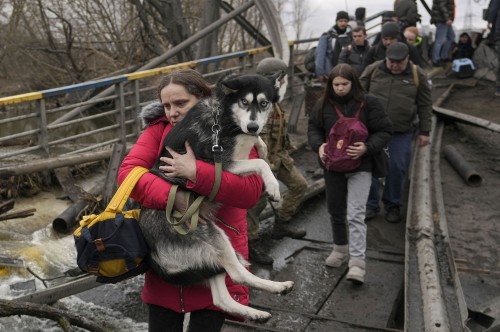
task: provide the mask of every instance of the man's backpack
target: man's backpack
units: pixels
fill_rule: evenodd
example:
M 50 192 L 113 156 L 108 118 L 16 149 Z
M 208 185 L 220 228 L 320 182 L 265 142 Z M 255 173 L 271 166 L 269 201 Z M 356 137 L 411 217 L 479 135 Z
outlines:
M 317 47 L 312 47 L 307 53 L 304 60 L 304 63 L 306 70 L 312 73 L 315 73 L 315 69 L 316 51 Z
M 352 171 L 360 167 L 362 158 L 352 159 L 347 153 L 347 148 L 357 142 L 365 142 L 368 137 L 368 130 L 364 124 L 359 119 L 360 112 L 364 105 L 364 103 L 362 102 L 354 117 L 345 117 L 340 110 L 336 106 L 335 109 L 339 117 L 339 118 L 332 127 L 327 138 L 325 150 L 326 157 L 325 164 L 326 169 L 335 172 L 347 172 Z
M 315 46 L 308 50 L 304 60 L 305 69 L 314 74 L 315 72 L 315 65 L 317 53 L 317 47 Z M 325 32 L 321 35 L 320 39 L 325 36 L 328 36 L 327 45 L 332 48 L 332 41 L 334 38 L 338 38 L 338 37 L 337 33 L 333 30 L 331 29 L 326 32 Z

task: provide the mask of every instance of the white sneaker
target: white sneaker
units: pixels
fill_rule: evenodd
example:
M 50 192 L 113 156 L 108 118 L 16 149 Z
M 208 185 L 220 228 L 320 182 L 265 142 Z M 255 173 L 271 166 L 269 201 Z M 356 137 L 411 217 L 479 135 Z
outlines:
M 326 258 L 325 263 L 326 266 L 333 267 L 339 267 L 348 260 L 349 255 L 348 252 L 348 245 L 333 245 L 333 250 L 330 255 Z
M 364 278 L 366 273 L 365 266 L 365 261 L 362 259 L 358 258 L 354 258 L 349 261 L 349 268 L 348 272 L 346 276 L 346 279 L 352 282 L 357 285 L 360 285 L 364 283 Z

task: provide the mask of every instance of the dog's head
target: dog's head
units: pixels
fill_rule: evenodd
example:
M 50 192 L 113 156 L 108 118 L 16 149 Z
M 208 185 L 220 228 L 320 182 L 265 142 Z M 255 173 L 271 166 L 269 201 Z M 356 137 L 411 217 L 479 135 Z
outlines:
M 231 110 L 231 114 L 235 123 L 239 126 L 244 133 L 254 135 L 260 134 L 266 124 L 268 116 L 272 108 L 272 104 L 278 102 L 279 98 L 278 90 L 279 74 L 274 77 L 265 77 L 260 75 L 251 74 L 239 76 L 229 76 L 222 80 L 219 85 L 219 95 L 223 108 Z

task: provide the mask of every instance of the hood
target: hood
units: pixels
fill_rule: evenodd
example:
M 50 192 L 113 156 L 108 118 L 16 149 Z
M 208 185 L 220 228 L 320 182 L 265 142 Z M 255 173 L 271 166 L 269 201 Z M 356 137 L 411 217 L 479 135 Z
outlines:
M 153 121 L 163 117 L 165 116 L 165 112 L 162 104 L 158 101 L 154 101 L 144 106 L 138 116 L 142 121 L 143 128 L 144 127 L 145 127 L 152 124 Z

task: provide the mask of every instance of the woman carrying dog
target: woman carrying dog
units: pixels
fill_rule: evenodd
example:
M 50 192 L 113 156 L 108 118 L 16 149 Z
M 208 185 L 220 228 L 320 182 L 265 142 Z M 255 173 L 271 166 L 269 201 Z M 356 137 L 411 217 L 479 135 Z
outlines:
M 319 153 L 320 165 L 324 170 L 327 205 L 330 216 L 333 234 L 333 250 L 324 263 L 330 267 L 339 267 L 349 259 L 349 269 L 346 279 L 358 284 L 363 284 L 365 273 L 366 230 L 365 218 L 366 205 L 372 179 L 372 173 L 374 166 L 373 158 L 385 147 L 392 133 L 392 124 L 378 99 L 366 95 L 360 83 L 355 70 L 349 64 L 339 64 L 333 68 L 328 78 L 325 92 L 310 114 L 308 126 L 308 141 L 313 151 Z M 344 172 L 330 171 L 324 167 L 328 157 L 325 149 L 331 129 L 340 118 L 339 111 L 343 117 L 353 118 L 359 113 L 359 120 L 368 128 L 368 137 L 366 141 L 354 142 L 346 149 L 347 155 L 353 159 L 361 159 L 361 165 L 352 171 Z
M 165 137 L 168 133 L 200 99 L 210 97 L 212 92 L 201 74 L 191 69 L 176 70 L 165 76 L 158 88 L 159 101 L 144 107 L 140 115 L 146 128 L 122 163 L 117 176 L 120 184 L 136 165 L 151 169 L 160 155 Z M 190 312 L 190 319 L 188 331 L 221 331 L 226 315 L 213 305 L 212 296 L 209 288 L 203 285 L 178 286 L 166 283 L 151 270 L 145 274 L 145 282 L 142 292 L 142 299 L 149 307 L 149 331 L 183 331 L 184 313 Z M 240 176 L 223 171 L 221 186 L 215 200 L 224 207 L 217 211 L 217 217 L 226 223 L 218 223 L 227 235 L 234 249 L 248 260 L 248 245 L 246 215 L 246 210 L 256 204 L 262 191 L 262 180 L 258 175 Z M 170 166 L 159 167 L 169 176 L 188 178 L 188 187 L 194 192 L 206 196 L 211 192 L 215 179 L 214 165 L 195 159 L 193 152 L 188 146 L 186 154 L 173 154 L 173 161 Z M 130 195 L 143 206 L 149 208 L 165 210 L 171 184 L 151 173 L 146 173 L 139 181 Z M 226 284 L 233 299 L 242 304 L 249 305 L 248 288 L 233 283 L 230 278 L 226 276 Z M 176 207 L 183 211 L 183 193 L 179 191 L 176 198 Z M 256 149 L 251 152 L 250 158 L 258 158 Z

